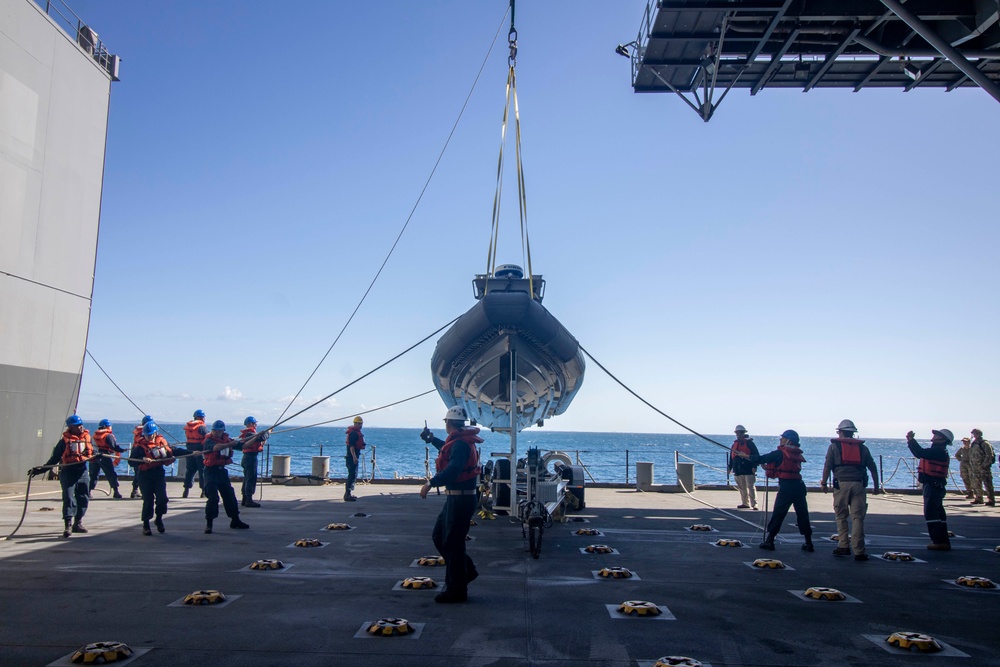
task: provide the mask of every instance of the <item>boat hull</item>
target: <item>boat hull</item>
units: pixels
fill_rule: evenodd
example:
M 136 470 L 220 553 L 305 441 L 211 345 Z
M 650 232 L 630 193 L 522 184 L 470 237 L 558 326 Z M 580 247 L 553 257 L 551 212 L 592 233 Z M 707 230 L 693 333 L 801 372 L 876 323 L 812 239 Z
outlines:
M 433 380 L 444 402 L 449 406 L 462 405 L 477 424 L 496 430 L 520 430 L 566 411 L 583 381 L 585 364 L 578 342 L 558 320 L 526 292 L 495 291 L 486 294 L 446 332 L 438 342 L 431 361 Z M 511 390 L 511 354 L 515 357 L 516 394 L 512 411 Z

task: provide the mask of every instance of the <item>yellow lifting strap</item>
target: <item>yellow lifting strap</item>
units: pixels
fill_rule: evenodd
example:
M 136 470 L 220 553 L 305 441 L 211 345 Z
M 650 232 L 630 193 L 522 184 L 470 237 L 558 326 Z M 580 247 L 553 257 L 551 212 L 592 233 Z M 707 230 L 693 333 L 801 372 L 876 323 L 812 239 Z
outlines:
M 496 268 L 496 256 L 498 248 L 501 199 L 505 158 L 504 152 L 511 109 L 513 103 L 515 139 L 515 149 L 522 256 L 526 263 L 530 292 L 534 295 L 532 266 L 527 221 L 525 186 L 522 162 L 520 124 L 516 88 L 515 60 L 516 56 L 516 31 L 513 26 L 513 1 L 511 1 L 512 23 L 509 38 L 511 55 L 509 59 L 509 69 L 506 87 L 506 97 L 501 132 L 501 142 L 498 160 L 497 182 L 493 205 L 491 234 L 487 262 L 487 275 L 492 276 Z

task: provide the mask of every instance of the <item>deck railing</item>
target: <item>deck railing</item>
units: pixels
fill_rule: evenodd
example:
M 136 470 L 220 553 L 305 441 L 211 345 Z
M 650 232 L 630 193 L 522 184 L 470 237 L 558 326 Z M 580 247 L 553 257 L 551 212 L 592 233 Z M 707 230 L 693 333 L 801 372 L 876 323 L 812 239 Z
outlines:
M 62 0 L 35 0 L 36 4 L 50 17 L 89 55 L 111 76 L 114 81 L 118 80 L 120 58 L 109 51 L 105 43 L 99 37 L 96 31 L 88 25 Z

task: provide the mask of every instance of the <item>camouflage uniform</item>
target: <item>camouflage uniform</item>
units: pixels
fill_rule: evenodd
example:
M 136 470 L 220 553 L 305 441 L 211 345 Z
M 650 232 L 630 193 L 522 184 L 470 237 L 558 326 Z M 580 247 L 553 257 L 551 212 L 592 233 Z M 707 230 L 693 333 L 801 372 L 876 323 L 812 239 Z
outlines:
M 995 456 L 991 444 L 979 435 L 972 443 L 970 447 L 970 459 L 974 499 L 973 504 L 983 504 L 984 489 L 988 500 L 986 504 L 995 505 L 995 496 L 992 475 L 992 466 Z
M 956 460 L 960 462 L 960 476 L 964 485 L 965 489 L 966 498 L 971 500 L 975 498 L 973 491 L 970 455 L 969 441 L 967 438 L 963 440 L 963 446 L 956 451 L 954 456 Z

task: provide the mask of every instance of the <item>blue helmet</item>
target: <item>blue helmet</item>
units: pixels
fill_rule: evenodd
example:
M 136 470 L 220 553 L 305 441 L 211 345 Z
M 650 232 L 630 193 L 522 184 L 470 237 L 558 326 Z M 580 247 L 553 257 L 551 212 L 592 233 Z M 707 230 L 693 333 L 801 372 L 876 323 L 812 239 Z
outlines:
M 153 421 L 153 417 L 149 415 L 145 415 L 142 419 L 141 421 L 141 425 L 144 425 L 148 423 Z
M 197 409 L 193 414 L 193 419 L 205 419 L 206 416 L 204 411 L 200 409 Z
M 74 414 L 66 419 L 65 423 L 67 427 L 78 426 L 83 426 L 83 421 L 78 415 Z
M 144 437 L 150 437 L 158 433 L 158 427 L 155 422 L 151 421 L 147 421 L 143 426 L 142 431 Z
M 787 439 L 796 444 L 799 444 L 800 440 L 799 434 L 795 431 L 790 429 L 785 431 L 781 434 L 781 438 Z
M 248 416 L 244 421 L 244 426 L 256 425 L 258 423 L 255 417 L 251 416 Z
M 98 427 L 101 428 L 111 428 L 112 426 L 111 421 L 107 419 L 103 419 L 99 422 Z
M 216 420 L 212 426 L 212 431 L 226 431 L 226 424 L 221 420 Z

